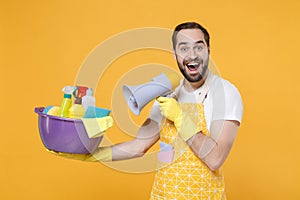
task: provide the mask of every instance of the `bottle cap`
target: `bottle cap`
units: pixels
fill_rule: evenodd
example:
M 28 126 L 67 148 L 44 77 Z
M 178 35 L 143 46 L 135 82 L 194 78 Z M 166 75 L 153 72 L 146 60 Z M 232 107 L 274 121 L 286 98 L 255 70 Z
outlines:
M 71 94 L 64 94 L 64 98 L 67 98 L 71 99 Z
M 75 87 L 73 86 L 66 86 L 61 90 L 66 94 L 70 94 L 71 95 L 75 89 Z

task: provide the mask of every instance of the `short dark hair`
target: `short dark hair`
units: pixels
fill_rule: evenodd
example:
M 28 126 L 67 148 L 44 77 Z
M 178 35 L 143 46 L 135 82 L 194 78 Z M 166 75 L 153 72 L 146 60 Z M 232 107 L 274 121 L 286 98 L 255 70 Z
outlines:
M 183 29 L 199 29 L 203 32 L 205 41 L 206 42 L 208 47 L 210 47 L 210 37 L 208 31 L 201 25 L 195 22 L 187 22 L 177 25 L 175 29 L 174 30 L 172 37 L 173 48 L 175 51 L 176 47 L 176 42 L 177 36 L 179 31 Z

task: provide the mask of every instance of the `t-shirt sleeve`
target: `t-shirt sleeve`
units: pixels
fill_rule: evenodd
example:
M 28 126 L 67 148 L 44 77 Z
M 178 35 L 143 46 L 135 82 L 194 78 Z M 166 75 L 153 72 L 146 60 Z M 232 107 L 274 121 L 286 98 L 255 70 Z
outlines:
M 241 124 L 243 113 L 243 105 L 241 96 L 237 88 L 232 84 L 227 81 L 224 80 L 221 85 L 222 86 L 219 85 L 217 94 L 216 95 L 214 99 L 214 105 L 213 120 L 235 120 L 240 122 Z

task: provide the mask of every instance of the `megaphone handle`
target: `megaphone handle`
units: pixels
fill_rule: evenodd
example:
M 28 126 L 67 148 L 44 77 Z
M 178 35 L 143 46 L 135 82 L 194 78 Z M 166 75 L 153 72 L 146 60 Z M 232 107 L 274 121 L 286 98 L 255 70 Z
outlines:
M 175 92 L 172 92 L 168 94 L 167 93 L 166 97 L 174 98 L 174 99 L 178 100 L 178 98 Z
M 155 100 L 159 102 L 158 99 L 160 96 L 171 98 L 172 98 L 176 99 L 177 102 L 177 95 L 176 96 L 175 92 L 169 92 L 165 94 L 163 94 L 161 95 L 156 97 Z

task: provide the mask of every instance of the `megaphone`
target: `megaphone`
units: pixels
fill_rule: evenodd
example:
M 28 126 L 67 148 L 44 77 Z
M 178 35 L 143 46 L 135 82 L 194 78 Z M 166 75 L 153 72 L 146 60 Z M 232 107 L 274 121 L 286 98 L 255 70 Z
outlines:
M 168 94 L 170 93 L 179 85 L 180 81 L 180 77 L 175 73 L 163 73 L 153 78 L 152 77 L 152 81 L 144 84 L 133 86 L 131 86 L 123 85 L 123 94 L 128 105 L 130 109 L 135 115 L 139 115 L 141 111 L 150 101 L 159 96 L 163 96 Z

